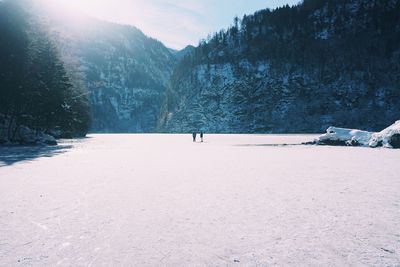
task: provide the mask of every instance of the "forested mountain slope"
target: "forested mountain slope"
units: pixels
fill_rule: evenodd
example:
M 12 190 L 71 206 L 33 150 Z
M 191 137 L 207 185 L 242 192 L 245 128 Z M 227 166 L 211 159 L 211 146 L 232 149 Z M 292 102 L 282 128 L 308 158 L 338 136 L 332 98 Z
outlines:
M 169 79 L 176 64 L 176 58 L 162 43 L 145 35 L 138 29 L 132 26 L 121 25 L 89 18 L 69 18 L 65 15 L 52 19 L 47 23 L 52 26 L 52 36 L 57 42 L 65 62 L 75 62 L 79 67 L 85 78 L 85 84 L 89 91 L 92 114 L 92 132 L 156 132 L 157 123 Z
M 184 57 L 173 73 L 160 120 L 160 130 L 182 132 L 200 129 L 212 132 L 321 132 L 332 124 L 343 127 L 361 128 L 368 130 L 380 130 L 400 118 L 400 0 L 306 0 L 302 3 L 293 7 L 286 6 L 272 11 L 267 9 L 241 19 L 236 18 L 232 27 L 217 33 L 211 38 L 201 43 L 195 50 Z
M 63 63 L 55 45 L 50 39 L 39 20 L 29 12 L 29 7 L 24 5 L 19 1 L 2 1 L 0 5 L 0 34 L 1 38 L 0 47 L 0 143 L 33 143 L 40 142 L 44 134 L 49 134 L 55 137 L 70 137 L 83 136 L 87 133 L 90 122 L 88 100 L 85 93 L 85 88 L 75 80 L 72 74 L 73 70 Z M 44 139 L 51 141 L 48 136 Z
M 165 47 L 161 42 L 148 37 L 135 27 L 115 24 L 64 12 L 58 13 L 48 12 L 28 6 L 29 0 L 0 1 L 0 28 L 2 39 L 0 46 L 0 73 L 1 91 L 0 108 L 1 140 L 15 138 L 20 125 L 61 136 L 85 135 L 92 118 L 92 132 L 184 132 L 202 129 L 209 132 L 321 132 L 331 125 L 378 131 L 400 118 L 400 0 L 307 0 L 294 7 L 287 6 L 273 10 L 266 9 L 240 19 L 236 18 L 232 26 L 215 34 L 195 47 L 189 46 L 181 51 L 174 51 Z

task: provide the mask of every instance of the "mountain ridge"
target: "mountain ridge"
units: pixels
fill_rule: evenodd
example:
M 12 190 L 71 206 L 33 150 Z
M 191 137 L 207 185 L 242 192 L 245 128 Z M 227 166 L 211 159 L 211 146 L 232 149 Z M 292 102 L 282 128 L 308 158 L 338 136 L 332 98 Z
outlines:
M 77 88 L 86 88 L 80 95 L 88 97 L 91 104 L 92 132 L 189 132 L 201 129 L 208 132 L 225 133 L 293 133 L 320 132 L 332 125 L 370 130 L 378 130 L 396 121 L 400 116 L 399 106 L 400 102 L 400 0 L 306 0 L 292 7 L 287 5 L 273 10 L 265 9 L 240 18 L 235 18 L 231 27 L 215 33 L 196 47 L 190 45 L 178 51 L 166 47 L 162 42 L 147 36 L 136 27 L 96 19 L 69 13 L 49 15 L 48 11 L 38 11 L 42 26 L 56 45 L 71 82 Z
M 375 1 L 355 0 L 342 1 L 320 0 L 307 0 L 293 7 L 285 6 L 274 10 L 264 9 L 241 19 L 236 18 L 232 27 L 216 33 L 209 39 L 201 43 L 192 54 L 183 58 L 173 73 L 160 120 L 160 129 L 167 132 L 189 132 L 199 128 L 211 132 L 271 133 L 320 132 L 332 125 L 371 130 L 379 130 L 391 124 L 400 117 L 400 79 L 399 75 L 400 39 L 400 2 L 396 0 L 379 0 Z
M 159 41 L 147 36 L 139 29 L 130 25 L 125 25 L 94 19 L 89 19 L 80 27 L 73 27 L 63 21 L 59 23 L 50 22 L 52 34 L 58 45 L 65 61 L 75 61 L 85 78 L 85 83 L 89 92 L 92 109 L 92 116 L 93 120 L 91 132 L 157 132 L 156 128 L 161 106 L 170 75 L 176 63 L 176 57 Z

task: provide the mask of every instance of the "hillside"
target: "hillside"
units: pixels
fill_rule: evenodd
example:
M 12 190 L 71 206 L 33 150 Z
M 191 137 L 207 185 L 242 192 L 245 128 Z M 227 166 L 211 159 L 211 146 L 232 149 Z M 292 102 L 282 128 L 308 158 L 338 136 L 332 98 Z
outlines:
M 241 19 L 235 18 L 234 23 L 229 29 L 218 32 L 211 38 L 202 42 L 195 50 L 184 57 L 173 73 L 160 120 L 160 129 L 169 132 L 183 132 L 201 129 L 211 132 L 321 132 L 331 125 L 372 130 L 379 130 L 396 121 L 400 116 L 400 1 L 396 0 L 307 0 L 294 7 L 287 6 L 273 10 L 266 9 Z
M 51 17 L 47 24 L 51 26 L 51 34 L 56 41 L 65 61 L 72 62 L 78 66 L 85 80 L 85 84 L 88 89 L 92 108 L 92 124 L 91 131 L 96 132 L 155 132 L 168 81 L 176 64 L 175 56 L 160 42 L 145 35 L 138 29 L 132 26 L 122 25 L 84 17 L 69 17 L 64 14 L 61 16 Z
M 54 138 L 64 137 L 65 138 L 86 136 L 90 123 L 89 106 L 84 87 L 73 74 L 74 70 L 64 63 L 55 45 L 38 19 L 29 11 L 29 7 L 23 1 L 2 1 L 0 5 L 0 35 L 2 39 L 0 45 L 0 143 L 16 143 L 33 144 L 45 142 L 55 144 Z

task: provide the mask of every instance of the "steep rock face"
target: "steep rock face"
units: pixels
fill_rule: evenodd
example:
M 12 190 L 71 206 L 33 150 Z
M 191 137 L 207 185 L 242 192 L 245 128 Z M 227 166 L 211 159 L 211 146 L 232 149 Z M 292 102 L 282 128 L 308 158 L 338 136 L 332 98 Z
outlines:
M 51 25 L 55 25 L 53 29 L 53 36 L 57 39 L 65 61 L 78 65 L 84 77 L 89 93 L 92 110 L 92 132 L 156 132 L 157 123 L 169 78 L 176 63 L 175 56 L 161 43 L 144 35 L 141 31 L 131 26 L 125 26 L 81 17 L 80 24 L 65 23 L 65 19 L 50 23 Z
M 307 0 L 295 7 L 286 6 L 273 11 L 263 10 L 251 16 L 244 17 L 242 21 L 235 19 L 235 24 L 226 31 L 221 31 L 184 57 L 174 72 L 163 108 L 163 114 L 160 120 L 160 128 L 164 131 L 184 132 L 199 129 L 214 132 L 321 132 L 331 125 L 337 125 L 341 127 L 355 127 L 370 130 L 379 130 L 400 117 L 400 0 L 379 0 L 375 1 L 359 0 L 338 1 L 322 0 Z

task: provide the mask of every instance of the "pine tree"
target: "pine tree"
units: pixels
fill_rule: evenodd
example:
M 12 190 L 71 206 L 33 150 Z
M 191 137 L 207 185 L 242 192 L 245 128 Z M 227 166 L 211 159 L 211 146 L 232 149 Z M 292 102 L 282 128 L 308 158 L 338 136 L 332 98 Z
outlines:
M 26 126 L 37 131 L 53 134 L 59 131 L 59 137 L 66 137 L 83 136 L 88 132 L 90 120 L 87 96 L 81 82 L 71 80 L 77 78 L 69 75 L 55 45 L 50 39 L 43 28 L 30 13 L 25 10 L 19 1 L 7 1 L 0 4 L 0 33 L 5 42 L 0 42 L 0 93 L 0 124 L 3 125 L 0 137 L 10 140 L 18 139 L 19 126 Z

